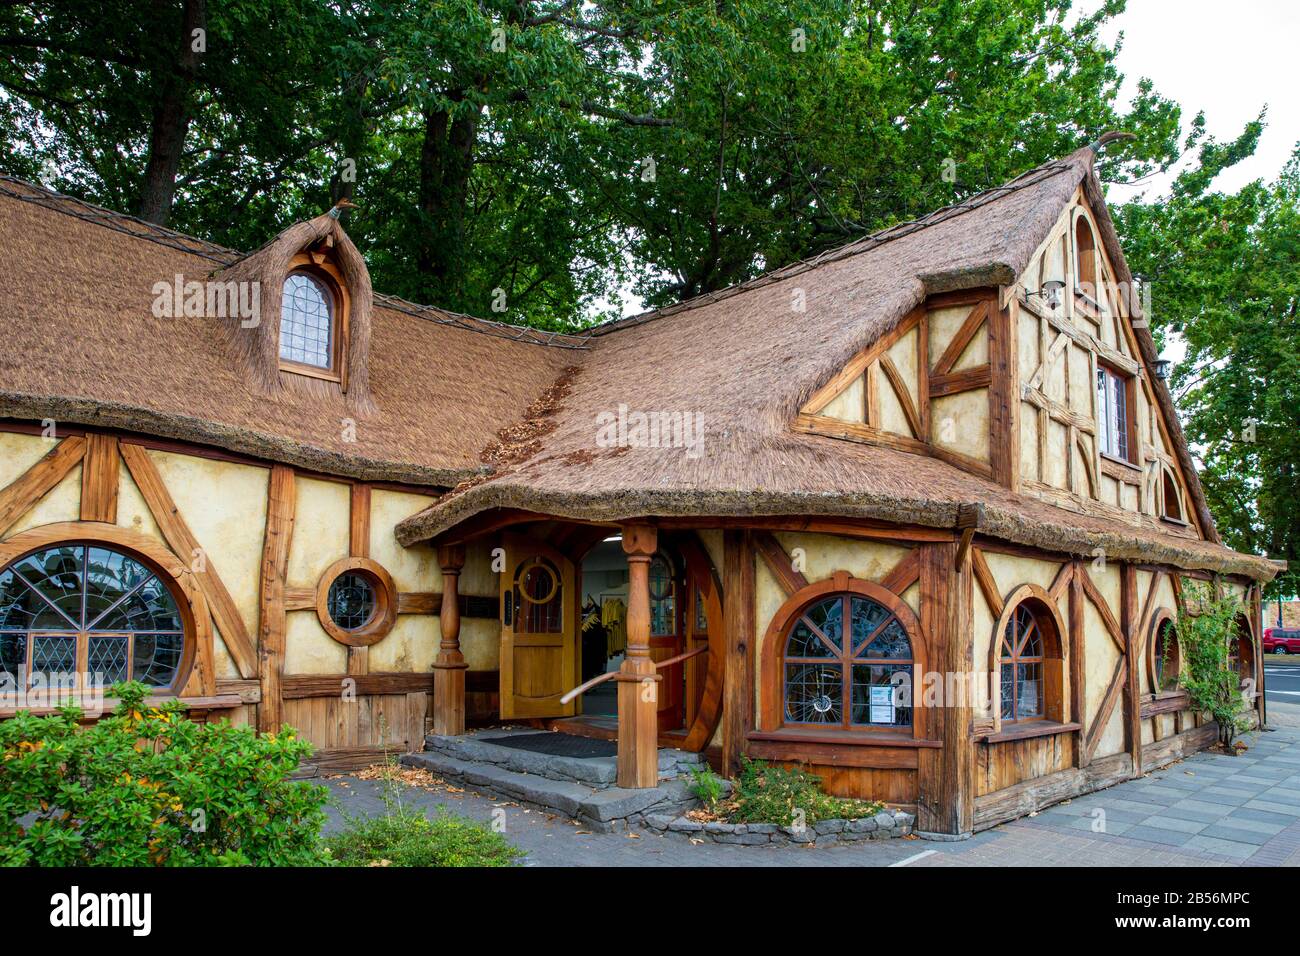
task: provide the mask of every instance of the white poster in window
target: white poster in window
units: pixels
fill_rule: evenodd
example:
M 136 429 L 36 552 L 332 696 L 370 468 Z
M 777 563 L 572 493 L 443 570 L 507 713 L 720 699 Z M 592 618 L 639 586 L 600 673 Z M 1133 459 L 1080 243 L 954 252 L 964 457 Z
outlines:
M 890 724 L 895 723 L 894 687 L 888 686 L 870 686 L 869 691 L 869 723 Z

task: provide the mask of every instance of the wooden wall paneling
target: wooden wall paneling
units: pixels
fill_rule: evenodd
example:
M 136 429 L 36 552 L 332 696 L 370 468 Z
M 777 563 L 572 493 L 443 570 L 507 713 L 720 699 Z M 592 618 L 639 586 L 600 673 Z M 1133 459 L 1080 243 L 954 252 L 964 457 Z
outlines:
M 117 520 L 120 461 L 117 437 L 92 432 L 87 437 L 86 453 L 83 461 L 80 512 L 81 520 L 116 524 Z
M 281 688 L 287 621 L 284 605 L 284 589 L 296 510 L 296 487 L 293 469 L 278 464 L 272 468 L 268 491 L 267 521 L 261 570 L 261 612 L 259 656 L 262 697 L 259 706 L 258 726 L 263 732 L 278 730 L 282 720 Z
M 0 492 L 0 535 L 5 534 L 33 506 L 47 493 L 60 483 L 85 456 L 87 445 L 86 439 L 80 436 L 70 436 L 61 440 L 42 458 Z
M 755 548 L 751 532 L 742 529 L 724 530 L 723 615 L 726 655 L 724 674 L 722 728 L 722 759 L 724 775 L 732 775 L 739 770 L 740 758 L 746 751 L 747 734 L 754 728 L 755 635 Z
M 194 562 L 201 552 L 201 548 L 167 489 L 147 450 L 143 446 L 123 441 L 119 446 L 121 456 L 169 547 L 186 563 Z M 246 626 L 210 555 L 204 553 L 202 562 L 203 572 L 196 572 L 195 577 L 206 598 L 220 634 L 241 677 L 253 678 L 258 676 L 258 656 Z
M 923 749 L 918 756 L 917 830 L 924 832 L 958 835 L 971 833 L 975 778 L 972 700 L 964 693 L 959 700 L 944 699 L 941 706 L 921 709 L 928 723 L 928 737 L 943 741 L 942 749 Z M 920 612 L 922 636 L 928 644 L 929 670 L 943 675 L 946 688 L 948 674 L 970 675 L 973 668 L 972 613 L 973 579 L 969 558 L 957 565 L 957 542 L 922 546 L 920 563 Z

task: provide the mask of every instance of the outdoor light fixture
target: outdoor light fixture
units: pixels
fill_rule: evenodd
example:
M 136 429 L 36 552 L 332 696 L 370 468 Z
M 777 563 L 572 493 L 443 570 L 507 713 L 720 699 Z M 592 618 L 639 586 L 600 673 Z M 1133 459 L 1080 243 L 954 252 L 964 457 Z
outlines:
M 1153 364 L 1153 370 L 1156 377 L 1162 380 L 1167 380 L 1169 376 L 1171 364 L 1171 360 L 1159 358 Z
M 1060 303 L 1060 294 L 1066 284 L 1060 280 L 1046 280 L 1038 291 L 1026 293 L 1026 299 L 1041 295 L 1050 310 L 1055 311 Z

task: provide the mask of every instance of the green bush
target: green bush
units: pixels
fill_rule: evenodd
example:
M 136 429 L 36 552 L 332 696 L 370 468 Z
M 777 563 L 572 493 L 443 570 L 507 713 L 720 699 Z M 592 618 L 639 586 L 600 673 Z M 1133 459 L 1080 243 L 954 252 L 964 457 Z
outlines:
M 440 811 L 435 819 L 429 819 L 414 811 L 391 810 L 382 816 L 350 820 L 345 831 L 327 837 L 326 844 L 333 859 L 341 865 L 354 866 L 387 865 L 405 867 L 500 867 L 514 865 L 520 853 L 500 835 L 481 824 Z
M 722 778 L 718 777 L 709 766 L 701 766 L 690 770 L 692 780 L 691 789 L 694 795 L 709 809 L 713 809 L 721 798 L 723 793 Z
M 807 825 L 829 819 L 855 819 L 873 815 L 884 809 L 882 804 L 876 802 L 835 797 L 820 790 L 820 778 L 805 771 L 744 759 L 730 800 L 720 806 L 729 823 L 770 823 L 786 826 L 795 825 L 797 811 L 802 811 L 802 822 Z
M 174 701 L 148 708 L 142 703 L 149 689 L 138 681 L 113 686 L 110 693 L 121 701 L 115 712 L 88 726 L 80 726 L 81 710 L 72 706 L 46 717 L 23 712 L 0 724 L 0 865 L 95 866 L 315 865 L 321 861 L 319 835 L 329 791 L 322 787 L 286 779 L 312 748 L 289 727 L 283 733 L 259 735 L 251 728 L 195 723 L 184 716 L 184 705 Z

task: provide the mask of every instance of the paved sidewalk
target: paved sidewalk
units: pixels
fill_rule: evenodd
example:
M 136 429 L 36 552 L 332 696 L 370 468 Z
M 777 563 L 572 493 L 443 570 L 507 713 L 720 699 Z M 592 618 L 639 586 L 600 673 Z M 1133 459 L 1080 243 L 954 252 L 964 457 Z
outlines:
M 1003 825 L 959 843 L 934 843 L 911 838 L 823 848 L 728 846 L 663 837 L 649 830 L 610 834 L 589 833 L 573 821 L 467 791 L 445 787 L 404 789 L 402 799 L 431 813 L 438 807 L 487 822 L 499 811 L 505 811 L 505 836 L 526 853 L 525 865 L 544 866 L 1150 866 L 1220 866 L 1243 865 L 1300 866 L 1300 727 L 1248 735 L 1249 751 L 1238 757 L 1202 753 L 1150 774 Z M 337 827 L 340 810 L 352 815 L 381 813 L 380 784 L 343 775 L 326 781 L 336 795 L 330 828 Z

